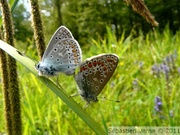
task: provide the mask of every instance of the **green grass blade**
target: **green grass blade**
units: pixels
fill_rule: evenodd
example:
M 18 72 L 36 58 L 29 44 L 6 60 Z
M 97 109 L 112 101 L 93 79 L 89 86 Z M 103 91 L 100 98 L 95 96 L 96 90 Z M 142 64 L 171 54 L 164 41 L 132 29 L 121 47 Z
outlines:
M 107 134 L 99 125 L 94 119 L 92 119 L 90 115 L 83 110 L 74 100 L 64 93 L 64 90 L 61 89 L 56 86 L 52 81 L 47 78 L 38 76 L 37 71 L 34 69 L 35 63 L 32 59 L 29 58 L 24 55 L 19 51 L 15 48 L 6 43 L 1 40 L 0 41 L 0 48 L 6 52 L 28 69 L 40 80 L 48 87 L 60 98 L 84 121 L 96 134 L 100 134 L 102 135 Z
M 13 1 L 15 0 L 10 0 L 10 3 L 9 1 L 11 8 L 11 12 L 13 13 L 19 1 L 20 0 L 17 0 Z

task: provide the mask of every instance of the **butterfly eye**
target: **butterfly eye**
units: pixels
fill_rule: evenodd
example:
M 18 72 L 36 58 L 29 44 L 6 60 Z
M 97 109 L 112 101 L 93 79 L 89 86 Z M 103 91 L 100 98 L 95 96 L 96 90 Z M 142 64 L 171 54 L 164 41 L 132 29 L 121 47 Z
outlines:
M 40 63 L 39 62 L 36 66 L 38 70 L 40 66 Z

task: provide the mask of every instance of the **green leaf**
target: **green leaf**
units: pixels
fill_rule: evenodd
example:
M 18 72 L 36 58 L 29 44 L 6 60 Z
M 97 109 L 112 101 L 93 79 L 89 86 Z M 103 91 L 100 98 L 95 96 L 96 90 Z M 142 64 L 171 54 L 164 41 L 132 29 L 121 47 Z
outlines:
M 9 3 L 11 7 L 11 13 L 12 11 L 12 14 L 15 9 L 19 1 L 20 0 L 17 0 L 13 1 L 15 0 L 10 0 Z
M 70 97 L 63 92 L 65 91 L 61 89 L 55 85 L 52 81 L 47 78 L 39 76 L 38 75 L 36 70 L 34 69 L 35 63 L 33 60 L 27 57 L 18 50 L 15 48 L 6 43 L 1 40 L 0 41 L 0 48 L 6 52 L 28 69 L 40 80 L 48 87 L 60 98 L 84 121 L 96 134 L 98 134 L 103 135 L 108 133 L 106 132 L 105 132 L 93 118 L 87 113 Z

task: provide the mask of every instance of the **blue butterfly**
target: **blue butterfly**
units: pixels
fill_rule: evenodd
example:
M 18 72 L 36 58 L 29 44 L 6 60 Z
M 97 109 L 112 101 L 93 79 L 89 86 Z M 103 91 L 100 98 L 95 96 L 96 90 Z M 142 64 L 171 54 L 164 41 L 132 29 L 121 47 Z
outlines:
M 35 68 L 38 72 L 39 76 L 54 76 L 61 72 L 66 74 L 67 75 L 73 75 L 75 72 L 76 67 L 80 64 L 82 60 L 81 49 L 78 43 L 74 38 L 70 31 L 64 26 L 60 26 L 62 27 L 59 27 L 52 37 L 48 45 L 47 49 L 46 49 L 42 58 L 42 61 L 35 65 Z

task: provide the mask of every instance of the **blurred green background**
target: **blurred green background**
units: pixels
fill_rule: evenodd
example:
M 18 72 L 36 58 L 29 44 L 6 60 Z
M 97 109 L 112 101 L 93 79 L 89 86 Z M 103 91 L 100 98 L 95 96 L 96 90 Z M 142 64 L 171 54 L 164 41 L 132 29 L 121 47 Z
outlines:
M 106 129 L 111 126 L 180 126 L 180 98 L 180 94 L 179 90 L 180 86 L 180 66 L 179 55 L 180 51 L 179 47 L 180 43 L 180 4 L 178 0 L 173 0 L 169 1 L 163 0 L 151 1 L 145 0 L 146 5 L 159 23 L 158 27 L 154 28 L 143 18 L 138 14 L 133 12 L 131 7 L 126 5 L 122 0 L 85 0 L 81 1 L 77 0 L 68 0 L 64 1 L 58 0 L 39 0 L 45 35 L 47 45 L 52 35 L 59 26 L 64 25 L 70 30 L 81 46 L 83 56 L 83 60 L 92 56 L 104 53 L 114 53 L 118 55 L 120 59 L 117 69 L 108 83 L 102 92 L 99 96 L 99 102 L 89 106 L 85 111 L 89 113 L 102 127 Z M 95 134 L 74 112 L 46 87 L 31 73 L 28 70 L 18 63 L 18 72 L 20 85 L 23 127 L 23 134 L 38 135 L 45 134 L 49 135 L 58 134 Z M 27 0 L 20 0 L 16 5 L 12 14 L 13 16 L 15 44 L 18 49 L 34 60 L 39 61 L 33 37 L 33 31 L 31 22 L 30 5 Z M 74 79 L 63 74 L 59 74 L 59 82 L 69 95 L 77 93 L 77 88 Z M 5 132 L 3 110 L 2 92 L 0 92 L 0 128 L 0 135 Z M 85 102 L 78 96 L 72 98 L 83 107 Z M 103 97 L 112 100 L 119 100 L 119 103 L 103 99 Z

